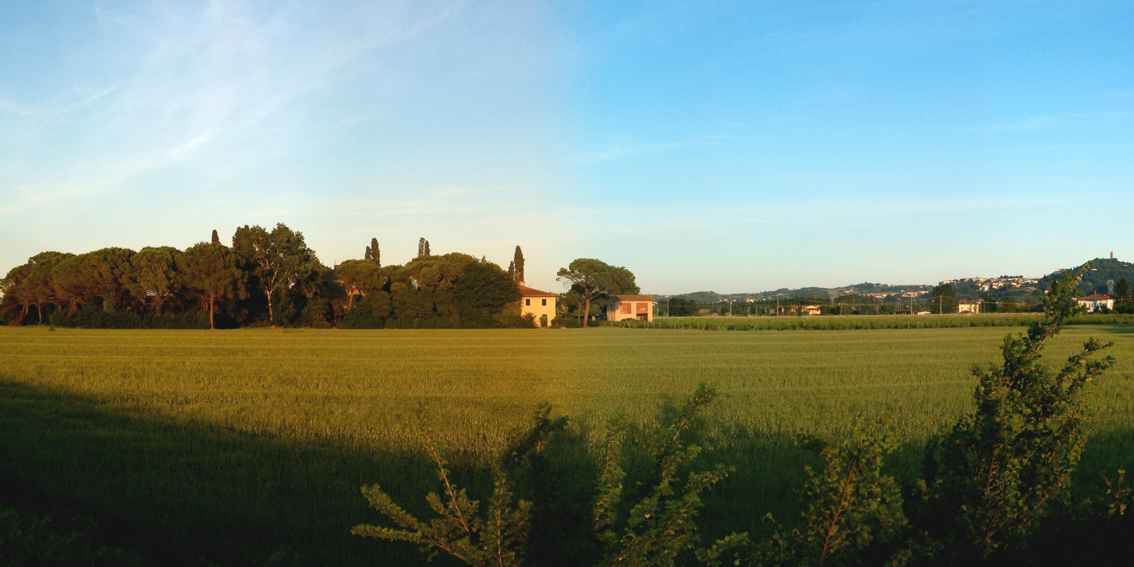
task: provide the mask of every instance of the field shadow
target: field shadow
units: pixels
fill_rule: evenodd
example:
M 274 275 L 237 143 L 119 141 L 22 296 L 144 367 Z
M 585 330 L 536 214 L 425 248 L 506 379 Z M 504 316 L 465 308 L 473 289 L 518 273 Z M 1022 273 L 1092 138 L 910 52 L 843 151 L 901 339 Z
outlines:
M 411 546 L 364 540 L 348 534 L 354 524 L 381 521 L 362 499 L 358 487 L 377 482 L 412 514 L 429 518 L 423 496 L 438 489 L 433 465 L 419 452 L 363 449 L 323 443 L 297 444 L 208 424 L 195 424 L 147 415 L 129 415 L 108 410 L 96 399 L 0 379 L 0 441 L 5 451 L 0 466 L 0 500 L 19 509 L 60 516 L 78 513 L 96 519 L 99 536 L 109 545 L 133 549 L 155 565 L 424 565 L 426 558 Z M 821 466 L 815 447 L 807 439 L 768 435 L 738 426 L 716 423 L 703 460 L 736 467 L 726 480 L 707 495 L 702 522 L 707 539 L 746 529 L 759 539 L 768 529 L 762 520 L 769 512 L 788 528 L 798 520 L 804 465 Z M 576 426 L 547 449 L 547 465 L 516 481 L 520 495 L 537 495 L 529 563 L 541 565 L 579 565 L 598 559 L 596 543 L 590 538 L 591 504 L 598 478 L 598 462 L 587 431 Z M 1076 492 L 1100 493 L 1102 475 L 1123 466 L 1134 470 L 1134 429 L 1101 433 L 1090 440 L 1076 482 Z M 483 501 L 492 487 L 487 465 L 449 454 L 455 482 Z M 649 487 L 652 462 L 642 448 L 630 442 L 626 451 L 628 495 L 640 494 Z M 886 465 L 905 483 L 917 476 L 924 445 L 911 443 L 898 448 Z M 452 564 L 441 557 L 434 564 Z
M 104 410 L 96 399 L 0 380 L 0 440 L 5 450 L 0 466 L 0 498 L 16 509 L 63 518 L 79 514 L 94 519 L 106 544 L 131 549 L 160 565 L 344 565 L 381 563 L 414 564 L 423 558 L 410 546 L 376 543 L 349 535 L 351 526 L 374 518 L 359 492 L 360 485 L 378 482 L 393 495 L 417 495 L 402 503 L 413 512 L 424 513 L 423 495 L 433 488 L 434 469 L 421 455 L 316 444 L 299 445 L 210 425 L 177 423 L 153 417 L 124 415 Z M 488 480 L 469 467 L 455 467 L 457 481 L 476 489 Z

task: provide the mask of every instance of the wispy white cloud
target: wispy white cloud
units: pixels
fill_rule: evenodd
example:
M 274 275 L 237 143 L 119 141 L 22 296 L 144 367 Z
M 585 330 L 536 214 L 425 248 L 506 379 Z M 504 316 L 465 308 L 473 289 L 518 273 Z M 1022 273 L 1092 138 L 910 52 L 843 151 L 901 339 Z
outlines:
M 0 97 L 0 113 L 42 124 L 44 120 L 67 117 L 75 138 L 69 141 L 77 151 L 53 155 L 49 166 L 23 171 L 14 197 L 0 205 L 0 214 L 11 214 L 115 190 L 139 176 L 199 156 L 215 146 L 237 144 L 264 123 L 303 98 L 334 83 L 343 69 L 374 51 L 415 40 L 461 12 L 463 0 L 412 10 L 378 7 L 360 7 L 335 19 L 311 26 L 310 21 L 327 13 L 304 4 L 291 4 L 263 15 L 240 3 L 210 2 L 202 6 L 186 4 L 155 4 L 145 12 L 130 12 L 97 4 L 93 13 L 98 23 L 116 41 L 104 48 L 131 61 L 123 66 L 137 69 L 116 84 L 62 94 L 40 105 Z

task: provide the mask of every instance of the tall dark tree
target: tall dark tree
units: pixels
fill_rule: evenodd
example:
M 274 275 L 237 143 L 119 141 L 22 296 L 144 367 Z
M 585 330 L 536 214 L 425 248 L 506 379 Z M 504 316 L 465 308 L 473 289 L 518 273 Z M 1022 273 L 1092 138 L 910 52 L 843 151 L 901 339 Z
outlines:
M 36 323 L 45 322 L 44 307 L 56 302 L 51 276 L 55 265 L 73 255 L 50 251 L 40 253 L 30 258 L 27 263 L 12 269 L 3 281 L 4 297 L 10 305 L 20 306 L 19 316 L 13 316 L 11 320 L 22 323 L 27 319 L 31 306 L 36 309 Z
M 514 269 L 512 274 L 514 281 L 520 284 L 525 284 L 525 260 L 520 246 L 518 244 L 515 248 L 514 255 L 512 262 Z
M 365 251 L 364 260 L 371 262 L 378 267 L 381 267 L 380 251 L 378 242 L 376 238 L 372 238 L 369 245 L 367 246 Z
M 213 229 L 211 235 L 211 244 L 217 245 L 221 245 L 221 241 L 220 240 L 219 235 L 216 229 Z
M 33 266 L 29 263 L 25 263 L 11 269 L 0 283 L 0 291 L 3 291 L 3 298 L 6 305 L 10 305 L 14 309 L 18 308 L 19 314 L 14 316 L 9 314 L 16 323 L 23 324 L 29 313 L 30 308 L 34 303 L 34 298 L 27 283 Z
M 73 256 L 73 254 L 48 251 L 33 256 L 29 261 L 34 266 L 29 276 L 28 284 L 33 297 L 37 305 L 37 312 L 40 317 L 40 322 L 44 322 L 42 314 L 42 305 L 53 304 L 60 307 L 62 303 L 56 296 L 52 280 L 52 274 L 55 267 L 61 262 Z
M 430 246 L 428 240 L 423 237 L 419 238 L 417 258 L 425 258 L 430 257 L 431 253 L 430 250 Z
M 1121 278 L 1116 285 L 1115 291 L 1118 301 L 1127 302 L 1131 299 L 1131 287 L 1129 281 L 1125 278 Z
M 233 248 L 240 267 L 254 275 L 267 300 L 268 318 L 270 323 L 275 324 L 275 313 L 273 299 L 277 292 L 284 293 L 313 270 L 317 262 L 314 252 L 307 246 L 301 232 L 293 231 L 281 222 L 270 232 L 259 226 L 246 226 L 238 228 L 233 238 Z
M 493 325 L 495 317 L 502 313 L 506 305 L 519 301 L 520 297 L 514 280 L 498 266 L 490 262 L 482 261 L 467 264 L 457 279 L 454 297 L 459 311 L 460 322 L 462 326 L 484 327 Z
M 234 255 L 230 249 L 218 244 L 199 243 L 187 249 L 183 255 L 179 257 L 181 263 L 177 267 L 178 272 L 183 275 L 185 287 L 196 293 L 209 317 L 210 329 L 215 329 L 215 312 L 218 301 L 235 297 L 239 280 L 239 276 Z
M 571 294 L 577 296 L 578 302 L 582 307 L 580 313 L 581 325 L 585 327 L 588 323 L 592 303 L 610 294 L 635 293 L 639 291 L 634 274 L 624 267 L 615 267 L 596 259 L 588 258 L 580 258 L 571 262 L 567 268 L 561 268 L 556 277 L 571 284 Z

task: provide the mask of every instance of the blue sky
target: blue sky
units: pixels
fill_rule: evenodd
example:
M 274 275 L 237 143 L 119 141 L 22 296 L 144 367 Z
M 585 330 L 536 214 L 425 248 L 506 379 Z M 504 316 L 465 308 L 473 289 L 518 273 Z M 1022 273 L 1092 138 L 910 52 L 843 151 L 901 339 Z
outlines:
M 360 256 L 370 237 L 379 237 L 386 263 L 410 259 L 420 235 L 430 239 L 434 252 L 461 250 L 506 264 L 516 242 L 525 247 L 530 284 L 559 290 L 553 272 L 574 257 L 593 256 L 634 269 L 645 292 L 739 291 L 871 281 L 934 282 L 947 277 L 1009 273 L 1037 275 L 1113 251 L 1134 258 L 1134 4 L 1128 2 L 452 2 L 84 2 L 68 0 L 7 5 L 0 31 L 0 271 L 43 249 L 85 251 L 105 246 L 191 245 L 216 228 L 227 237 L 238 225 L 283 222 L 301 230 L 326 264 Z

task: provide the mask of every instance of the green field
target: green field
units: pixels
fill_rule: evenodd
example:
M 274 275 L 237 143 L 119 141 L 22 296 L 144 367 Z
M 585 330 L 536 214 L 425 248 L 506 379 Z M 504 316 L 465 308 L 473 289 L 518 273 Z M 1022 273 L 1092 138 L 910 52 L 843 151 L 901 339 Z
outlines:
M 636 328 L 703 330 L 720 331 L 850 330 L 963 328 L 976 327 L 1024 327 L 1040 319 L 1040 313 L 988 313 L 984 314 L 875 315 L 771 316 L 724 316 L 658 317 L 651 323 L 628 321 L 620 325 Z M 1134 325 L 1134 315 L 1110 313 L 1079 314 L 1069 321 L 1069 325 Z
M 801 436 L 831 437 L 847 430 L 855 418 L 881 419 L 903 444 L 891 465 L 900 476 L 914 470 L 921 445 L 968 407 L 973 381 L 967 373 L 971 364 L 996 361 L 1004 327 L 756 333 L 719 333 L 663 329 L 356 331 L 314 330 L 166 331 L 98 331 L 0 328 L 0 439 L 7 452 L 0 473 L 8 497 L 24 508 L 44 503 L 98 517 L 110 539 L 144 547 L 147 555 L 175 562 L 262 563 L 272 555 L 307 565 L 417 560 L 412 549 L 359 540 L 346 534 L 352 524 L 375 519 L 357 493 L 361 484 L 378 481 L 413 510 L 422 511 L 421 494 L 432 487 L 431 469 L 422 454 L 419 420 L 434 431 L 442 449 L 450 454 L 462 482 L 485 487 L 484 465 L 541 400 L 551 401 L 556 412 L 571 415 L 593 442 L 613 416 L 648 422 L 661 402 L 689 394 L 698 382 L 714 383 L 724 395 L 713 410 L 714 454 L 738 467 L 705 517 L 709 532 L 758 527 L 765 511 L 791 515 L 803 465 L 815 460 L 800 444 Z M 1127 326 L 1076 326 L 1068 328 L 1050 353 L 1061 357 L 1076 343 L 1092 335 L 1114 341 L 1119 365 L 1086 395 L 1094 436 L 1079 475 L 1079 489 L 1090 490 L 1101 472 L 1134 463 L 1134 332 Z

